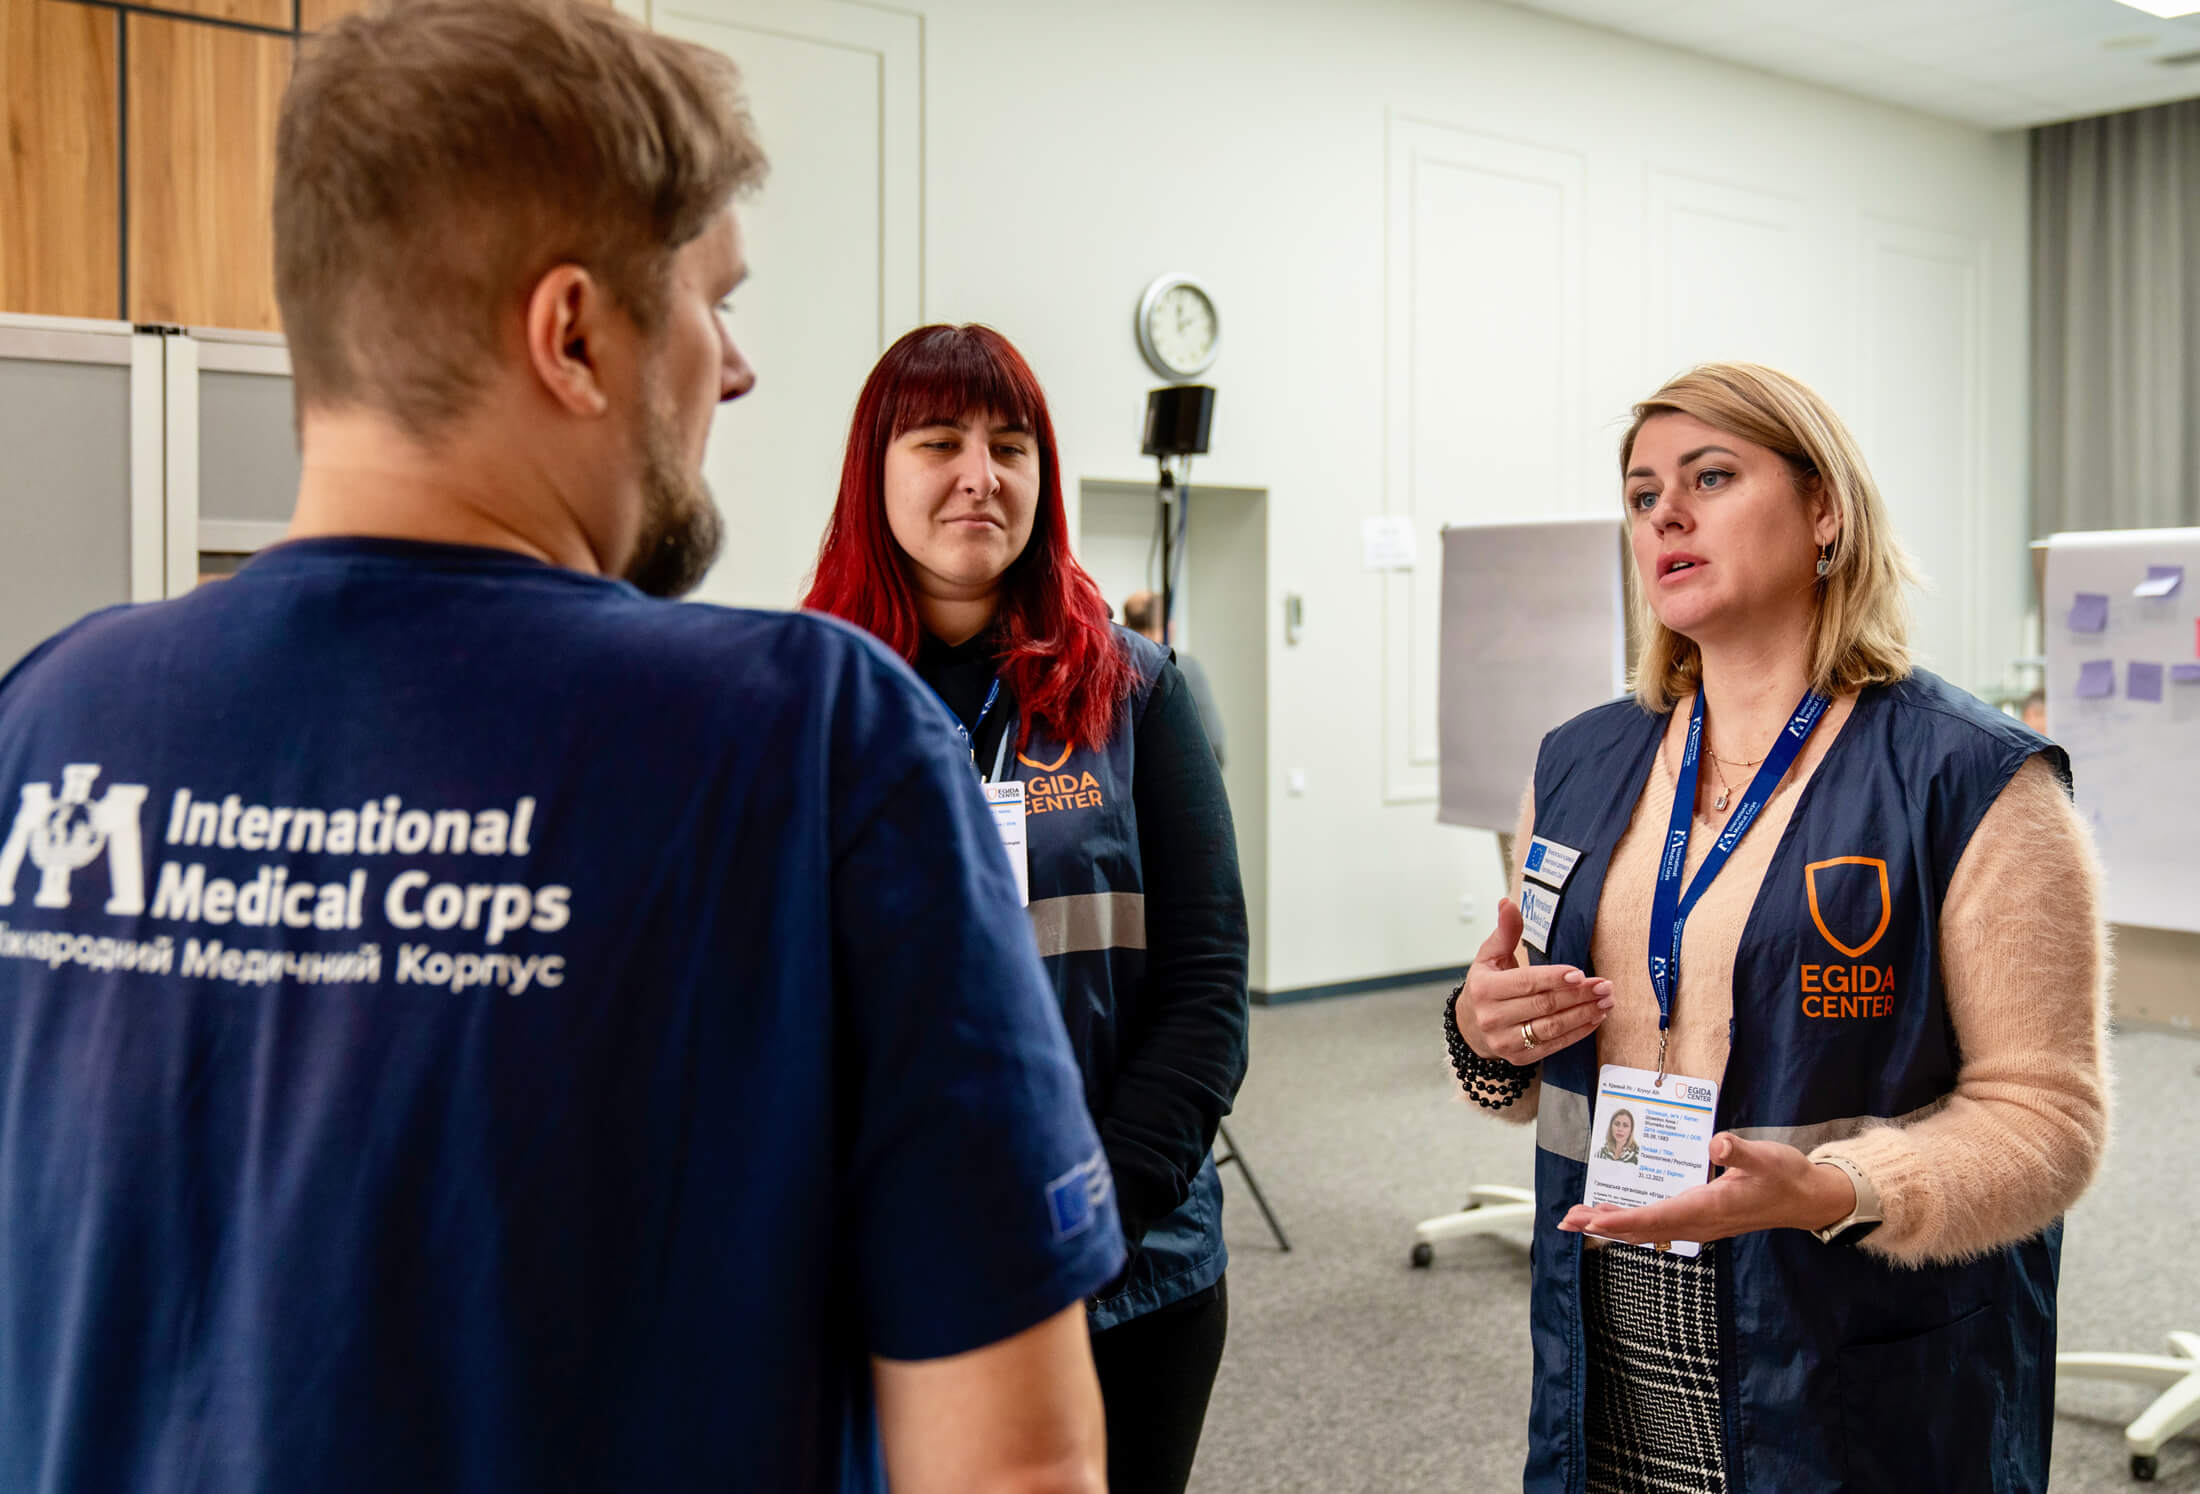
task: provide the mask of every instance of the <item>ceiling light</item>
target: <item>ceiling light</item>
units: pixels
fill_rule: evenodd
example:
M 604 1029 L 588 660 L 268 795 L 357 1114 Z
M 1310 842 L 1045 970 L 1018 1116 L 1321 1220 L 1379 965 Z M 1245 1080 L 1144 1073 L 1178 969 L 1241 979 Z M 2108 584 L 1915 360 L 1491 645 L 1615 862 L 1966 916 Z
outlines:
M 2118 0 L 2124 5 L 2163 18 L 2176 18 L 2200 12 L 2200 0 Z

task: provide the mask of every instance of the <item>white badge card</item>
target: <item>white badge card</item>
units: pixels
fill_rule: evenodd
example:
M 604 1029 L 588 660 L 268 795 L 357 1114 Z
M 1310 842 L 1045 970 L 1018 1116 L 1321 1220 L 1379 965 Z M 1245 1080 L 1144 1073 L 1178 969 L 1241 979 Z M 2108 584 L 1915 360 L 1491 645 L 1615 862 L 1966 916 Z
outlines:
M 1581 854 L 1578 850 L 1538 836 L 1531 838 L 1522 869 L 1525 877 L 1539 881 L 1554 889 L 1563 890 Z
M 1025 798 L 1025 785 L 1021 780 L 1002 781 L 982 785 L 997 830 L 1013 871 L 1021 905 L 1029 906 L 1029 874 L 1026 829 L 1027 814 Z
M 1559 894 L 1532 881 L 1524 881 L 1520 893 L 1519 904 L 1523 921 L 1525 942 L 1540 952 L 1548 954 L 1552 925 L 1558 908 Z
M 1669 1072 L 1661 1085 L 1653 1071 L 1605 1064 L 1600 1071 L 1590 1137 L 1584 1202 L 1633 1208 L 1654 1203 L 1710 1181 L 1709 1145 L 1714 1135 L 1718 1084 Z M 1673 1253 L 1693 1257 L 1701 1251 L 1698 1242 L 1674 1241 L 1667 1246 Z

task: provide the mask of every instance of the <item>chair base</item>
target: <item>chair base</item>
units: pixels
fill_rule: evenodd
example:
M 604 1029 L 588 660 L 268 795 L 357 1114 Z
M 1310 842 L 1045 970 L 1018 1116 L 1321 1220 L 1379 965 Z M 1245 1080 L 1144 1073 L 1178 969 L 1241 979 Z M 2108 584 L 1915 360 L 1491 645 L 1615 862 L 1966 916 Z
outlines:
M 1436 1241 L 1492 1232 L 1518 1226 L 1532 1226 L 1535 1208 L 1533 1191 L 1501 1185 L 1478 1185 L 1470 1190 L 1469 1200 L 1461 1211 L 1420 1222 L 1415 1228 L 1415 1240 L 1410 1259 L 1415 1268 L 1426 1268 L 1432 1263 Z
M 2170 1355 L 2145 1355 L 2114 1353 L 2065 1353 L 2057 1356 L 2058 1372 L 2083 1378 L 2107 1379 L 2160 1388 L 2161 1394 L 2126 1428 L 2125 1439 L 2130 1452 L 2133 1478 L 2145 1481 L 2154 1478 L 2157 1456 L 2166 1442 L 2200 1421 L 2200 1334 L 2176 1331 L 2169 1333 Z

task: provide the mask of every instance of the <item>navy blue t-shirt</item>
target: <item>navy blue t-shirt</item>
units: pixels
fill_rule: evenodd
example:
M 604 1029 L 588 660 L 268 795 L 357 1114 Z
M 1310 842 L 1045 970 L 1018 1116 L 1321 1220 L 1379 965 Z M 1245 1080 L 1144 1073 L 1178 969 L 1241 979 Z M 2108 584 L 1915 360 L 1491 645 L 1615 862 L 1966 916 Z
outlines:
M 999 1341 L 1090 1295 L 1121 1268 L 1119 1226 L 1076 1069 L 984 803 L 937 700 L 869 637 L 827 619 L 655 602 L 627 587 L 498 552 L 365 539 L 289 543 L 177 601 L 99 613 L 39 649 L 0 685 L 0 1488 L 13 1491 L 818 1490 L 878 1485 L 867 1356 L 928 1359 Z

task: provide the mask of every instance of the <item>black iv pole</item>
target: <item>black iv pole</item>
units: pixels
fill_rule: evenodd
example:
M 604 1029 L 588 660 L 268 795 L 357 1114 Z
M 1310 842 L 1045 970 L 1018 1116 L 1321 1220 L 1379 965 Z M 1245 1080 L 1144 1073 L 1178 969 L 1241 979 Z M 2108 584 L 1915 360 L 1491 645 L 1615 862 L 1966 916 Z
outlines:
M 1189 484 L 1180 486 L 1165 455 L 1158 458 L 1161 473 L 1157 487 L 1161 533 L 1161 576 L 1159 589 L 1159 611 L 1163 644 L 1168 647 L 1173 609 L 1175 554 L 1181 532 L 1178 527 L 1188 515 Z M 1292 1248 L 1287 1236 L 1266 1199 L 1248 1162 L 1224 1123 L 1219 1123 L 1214 1160 L 1217 1168 L 1237 1166 L 1281 1253 L 1288 1253 Z

